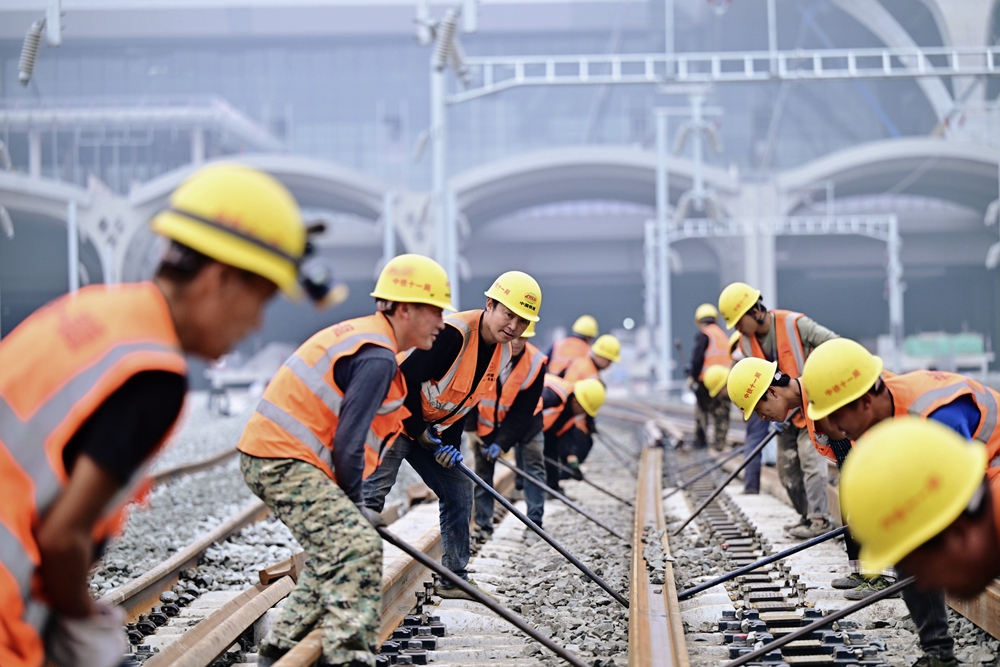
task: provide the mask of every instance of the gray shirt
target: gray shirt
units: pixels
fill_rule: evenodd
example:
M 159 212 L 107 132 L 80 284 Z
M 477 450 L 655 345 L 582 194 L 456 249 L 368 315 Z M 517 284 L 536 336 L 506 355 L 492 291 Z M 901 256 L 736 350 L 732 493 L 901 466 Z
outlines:
M 839 337 L 836 333 L 816 322 L 807 316 L 803 316 L 796 321 L 798 331 L 803 344 L 806 357 L 820 344 Z M 776 357 L 776 325 L 774 313 L 769 313 L 771 326 L 767 334 L 755 337 L 769 361 L 774 361 Z
M 360 506 L 364 499 L 362 487 L 365 457 L 365 440 L 376 413 L 386 397 L 397 370 L 396 358 L 391 351 L 379 345 L 363 345 L 355 354 L 337 361 L 333 370 L 334 380 L 344 393 L 339 419 L 334 438 L 333 456 L 334 472 L 339 485 L 352 502 Z

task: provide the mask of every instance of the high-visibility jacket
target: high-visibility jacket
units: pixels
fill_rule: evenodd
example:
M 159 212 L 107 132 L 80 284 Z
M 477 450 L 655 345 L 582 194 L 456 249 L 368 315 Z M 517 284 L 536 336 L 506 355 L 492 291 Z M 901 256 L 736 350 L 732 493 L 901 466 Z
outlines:
M 527 342 L 523 353 L 517 364 L 511 368 L 510 363 L 502 370 L 494 393 L 481 399 L 478 408 L 477 434 L 481 437 L 487 436 L 500 426 L 519 393 L 526 390 L 535 382 L 542 367 L 547 362 L 547 356 L 531 343 Z
M 550 373 L 560 375 L 577 359 L 589 357 L 590 351 L 590 345 L 584 340 L 575 336 L 570 336 L 557 341 L 553 344 L 548 368 Z
M 798 330 L 797 322 L 804 314 L 785 310 L 773 310 L 769 312 L 774 316 L 773 325 L 775 329 L 778 370 L 792 378 L 800 378 L 806 357 L 805 349 Z M 755 357 L 763 359 L 767 359 L 756 337 L 752 335 L 748 337 L 741 334 L 740 339 L 740 349 L 746 357 Z
M 562 377 L 570 383 L 574 383 L 581 380 L 593 378 L 600 379 L 599 370 L 589 354 L 588 356 L 574 360 L 566 370 Z
M 544 378 L 544 387 L 553 391 L 560 400 L 558 404 L 548 407 L 544 407 L 544 397 L 540 398 L 536 410 L 536 414 L 541 413 L 543 418 L 543 432 L 551 432 L 564 410 L 569 399 L 573 392 L 573 383 L 552 374 L 547 373 Z M 574 427 L 578 428 L 585 433 L 589 433 L 586 423 L 586 414 L 580 414 L 568 419 L 555 433 L 556 437 L 561 436 Z
M 1000 477 L 1000 431 L 998 427 L 998 406 L 1000 402 L 1000 393 L 970 378 L 949 372 L 919 370 L 900 375 L 884 374 L 883 379 L 892 396 L 895 416 L 915 416 L 926 418 L 935 410 L 954 401 L 960 397 L 967 395 L 972 397 L 980 412 L 980 422 L 972 438 L 986 445 L 988 457 L 988 473 L 991 478 Z
M 356 354 L 364 345 L 377 345 L 397 354 L 397 343 L 391 324 L 383 314 L 375 314 L 342 322 L 322 330 L 311 337 L 286 360 L 268 385 L 237 446 L 240 451 L 261 458 L 292 458 L 312 464 L 336 482 L 333 460 L 334 439 L 345 391 L 335 383 L 334 372 L 336 361 Z M 377 468 L 383 451 L 390 446 L 402 429 L 402 419 L 410 414 L 403 404 L 406 394 L 406 384 L 397 366 L 395 377 L 370 426 L 365 439 L 365 462 L 363 476 L 367 477 Z
M 708 346 L 705 351 L 702 369 L 698 379 L 703 381 L 706 370 L 711 366 L 723 366 L 729 369 L 732 365 L 732 358 L 729 349 L 729 337 L 719 325 L 711 323 L 699 326 L 700 330 L 708 337 Z
M 479 327 L 483 309 L 460 312 L 445 318 L 445 324 L 454 327 L 461 333 L 463 340 L 462 346 L 454 362 L 445 375 L 439 381 L 429 380 L 421 384 L 421 401 L 423 417 L 439 433 L 462 418 L 485 397 L 493 394 L 500 371 L 509 364 L 512 354 L 511 347 L 508 343 L 497 344 L 488 366 L 477 385 L 473 387 L 480 343 Z
M 821 455 L 837 464 L 837 458 L 832 447 L 829 446 L 829 437 L 825 434 L 817 431 L 815 422 L 807 417 L 807 407 L 809 403 L 808 396 L 804 383 L 799 380 L 799 385 L 801 393 L 801 409 L 792 419 L 792 423 L 800 429 L 805 428 L 808 432 L 811 440 L 815 448 Z
M 62 493 L 69 476 L 62 459 L 66 445 L 96 410 L 131 377 L 143 371 L 163 371 L 186 375 L 187 367 L 165 298 L 151 282 L 111 287 L 95 285 L 61 298 L 34 313 L 0 343 L 0 488 L 4 496 L 0 506 L 0 664 L 4 667 L 40 667 L 45 657 L 40 633 L 48 615 L 35 573 L 41 559 L 34 532 L 45 514 Z M 145 476 L 139 471 L 126 483 L 101 520 L 94 534 L 95 542 L 105 538 L 121 519 L 126 503 L 136 495 L 138 482 Z

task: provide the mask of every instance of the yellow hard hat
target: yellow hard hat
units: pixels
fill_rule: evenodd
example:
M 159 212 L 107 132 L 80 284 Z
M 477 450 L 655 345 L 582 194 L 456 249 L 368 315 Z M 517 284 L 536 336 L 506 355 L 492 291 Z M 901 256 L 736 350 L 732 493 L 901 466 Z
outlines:
M 718 319 L 719 314 L 715 306 L 709 303 L 704 303 L 697 307 L 695 314 L 695 322 L 698 323 L 705 319 L 710 318 L 714 320 Z
M 536 280 L 527 274 L 519 271 L 510 271 L 499 276 L 485 293 L 486 296 L 504 305 L 517 315 L 531 322 L 539 322 L 539 313 L 542 297 L 540 288 Z
M 295 198 L 279 181 L 264 172 L 242 165 L 226 163 L 207 166 L 198 170 L 180 185 L 170 197 L 168 208 L 156 215 L 151 223 L 152 230 L 220 262 L 267 278 L 292 298 L 299 298 L 302 293 L 298 280 L 298 266 L 305 252 L 307 234 Z
M 731 352 L 734 351 L 739 343 L 741 335 L 739 331 L 735 331 L 730 335 L 729 342 L 729 348 Z
M 739 360 L 730 371 L 727 385 L 729 397 L 742 413 L 745 421 L 749 419 L 761 397 L 772 383 L 778 363 L 752 357 Z
M 585 314 L 577 318 L 572 327 L 572 332 L 585 337 L 596 338 L 599 334 L 599 329 L 597 321 L 594 317 Z
M 600 407 L 604 404 L 606 397 L 606 390 L 604 384 L 599 380 L 595 378 L 588 378 L 576 382 L 574 386 L 573 391 L 580 405 L 590 417 L 596 417 Z
M 935 421 L 909 417 L 881 421 L 860 438 L 844 465 L 840 479 L 841 506 L 853 536 L 861 545 L 860 557 L 865 572 L 878 572 L 897 563 L 914 550 L 943 531 L 966 509 L 984 478 L 987 462 L 986 447 L 978 442 L 968 442 L 953 430 Z
M 591 348 L 593 353 L 598 356 L 613 362 L 619 362 L 621 345 L 619 340 L 615 337 L 609 334 L 604 334 L 596 339 Z
M 703 382 L 709 393 L 710 397 L 715 398 L 726 386 L 730 374 L 730 370 L 727 366 L 717 365 L 711 365 L 705 371 Z
M 450 285 L 446 271 L 433 259 L 418 254 L 404 254 L 392 258 L 382 269 L 374 290 L 370 295 L 375 298 L 393 302 L 429 304 L 447 310 L 455 310 L 451 303 Z
M 743 282 L 734 282 L 727 286 L 719 296 L 718 309 L 725 320 L 727 328 L 734 328 L 736 323 L 757 303 L 761 295 L 760 291 Z
M 827 416 L 862 396 L 875 384 L 883 369 L 883 361 L 856 342 L 850 339 L 841 338 L 828 341 L 818 346 L 807 359 L 803 369 L 801 380 L 809 399 L 807 411 L 808 417 L 815 421 Z
M 536 322 L 530 322 L 528 326 L 525 330 L 521 335 L 520 338 L 531 338 L 536 336 Z

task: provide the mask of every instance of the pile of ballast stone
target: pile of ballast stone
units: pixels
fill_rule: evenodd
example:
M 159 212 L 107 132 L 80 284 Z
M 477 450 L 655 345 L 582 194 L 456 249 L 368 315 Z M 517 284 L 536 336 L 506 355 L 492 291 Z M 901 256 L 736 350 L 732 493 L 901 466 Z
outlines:
M 470 567 L 471 577 L 500 602 L 525 618 L 541 632 L 596 667 L 624 666 L 628 664 L 628 611 L 584 575 L 545 542 L 517 525 L 517 545 L 505 545 L 511 538 L 485 543 L 479 555 L 494 565 L 479 575 L 474 562 Z M 627 598 L 629 594 L 631 547 L 554 499 L 546 502 L 543 528 L 610 585 Z M 567 495 L 607 524 L 628 535 L 633 521 L 632 509 L 580 482 L 564 479 L 562 486 Z M 635 480 L 596 442 L 584 469 L 595 481 L 623 497 L 634 497 Z M 561 665 L 562 661 L 532 641 L 524 654 L 546 665 Z M 614 433 L 615 440 L 631 442 L 632 433 L 601 424 L 602 431 Z M 519 521 L 511 515 L 504 518 L 504 523 Z
M 91 576 L 90 587 L 92 594 L 98 597 L 140 576 L 237 512 L 253 498 L 243 479 L 236 462 L 213 469 L 188 475 L 154 489 L 150 493 L 147 505 L 131 505 L 123 533 L 111 543 Z
M 249 419 L 256 407 L 258 399 L 247 396 L 240 399 L 241 411 L 231 416 L 214 413 L 208 409 L 208 393 L 203 391 L 191 391 L 187 396 L 184 412 L 173 436 L 154 461 L 152 468 L 153 472 L 206 459 L 225 450 L 235 447 Z

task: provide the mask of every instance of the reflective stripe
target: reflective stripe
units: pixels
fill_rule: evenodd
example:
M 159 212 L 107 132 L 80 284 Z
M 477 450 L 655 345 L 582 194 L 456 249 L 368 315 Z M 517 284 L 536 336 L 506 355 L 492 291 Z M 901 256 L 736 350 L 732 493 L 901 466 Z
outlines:
M 1000 454 L 999 454 L 993 458 L 989 463 L 989 467 L 991 468 L 1000 466 Z
M 798 374 L 802 373 L 805 361 L 804 350 L 800 342 L 797 327 L 797 321 L 802 315 L 799 313 L 790 313 L 785 318 L 786 335 L 794 357 Z
M 752 346 L 747 338 L 741 334 L 739 340 L 739 344 L 745 357 L 750 358 L 754 357 Z
M 405 398 L 395 400 L 383 403 L 381 407 L 376 412 L 377 415 L 382 415 L 389 414 L 401 408 L 405 402 Z
M 462 345 L 451 367 L 445 375 L 436 384 L 428 381 L 422 383 L 421 392 L 434 409 L 446 412 L 450 412 L 456 408 L 456 404 L 439 402 L 438 398 L 443 391 L 450 386 L 457 372 L 468 345 L 471 329 L 466 323 L 456 318 L 445 318 L 446 324 L 450 324 L 461 331 L 463 335 Z
M 8 529 L 6 525 L 0 522 L 0 561 L 11 574 L 17 583 L 22 600 L 28 600 L 31 594 L 31 579 L 36 566 L 18 538 Z
M 930 390 L 922 394 L 909 406 L 908 411 L 916 416 L 922 416 L 925 411 L 938 400 L 951 396 L 963 388 L 968 388 L 982 411 L 981 421 L 974 438 L 985 444 L 992 438 L 997 427 L 998 407 L 995 398 L 987 388 L 982 394 L 969 381 L 961 380 L 954 384 Z
M 256 411 L 276 424 L 293 437 L 299 440 L 317 454 L 320 460 L 328 465 L 333 471 L 332 449 L 324 444 L 309 428 L 288 412 L 265 398 L 262 398 L 258 404 Z
M 533 355 L 530 367 L 527 376 L 520 386 L 520 390 L 523 391 L 527 390 L 536 378 L 544 357 L 540 352 Z
M 60 491 L 61 484 L 48 462 L 44 444 L 49 435 L 60 425 L 74 407 L 113 366 L 129 355 L 138 352 L 167 352 L 179 354 L 175 348 L 163 344 L 146 342 L 116 345 L 91 366 L 77 374 L 44 403 L 27 422 L 22 422 L 4 398 L 0 395 L 0 438 L 19 465 L 33 479 L 36 511 L 40 515 L 44 514 Z
M 327 362 L 322 371 L 315 367 L 310 366 L 295 353 L 283 364 L 335 414 L 338 418 L 343 400 L 342 396 L 324 380 L 325 369 L 329 368 L 331 362 Z
M 25 610 L 22 619 L 34 628 L 39 635 L 43 634 L 51 615 L 50 609 L 44 604 L 34 599 L 26 601 Z
M 322 369 L 324 373 L 326 369 L 330 367 L 334 358 L 343 352 L 352 348 L 363 342 L 380 343 L 391 349 L 396 349 L 393 342 L 387 335 L 376 333 L 359 333 L 347 337 L 334 345 L 326 349 L 325 353 L 312 367 Z M 294 353 L 291 357 L 297 357 Z

